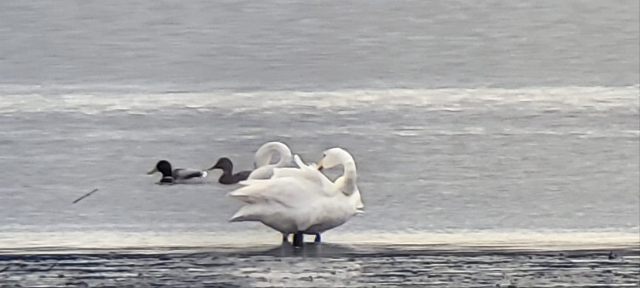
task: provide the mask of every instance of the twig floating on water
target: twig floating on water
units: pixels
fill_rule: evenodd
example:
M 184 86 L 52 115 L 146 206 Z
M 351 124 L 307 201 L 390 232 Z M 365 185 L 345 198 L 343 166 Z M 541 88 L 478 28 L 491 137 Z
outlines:
M 56 262 L 51 265 L 51 266 L 44 270 L 42 271 L 51 271 L 54 267 L 58 265 L 58 261 L 56 261 Z M 95 190 L 97 190 L 96 188 Z
M 71 204 L 74 204 L 89 196 L 94 193 L 98 191 L 100 189 L 94 189 L 94 190 L 86 194 L 79 198 L 72 202 L 74 203 Z

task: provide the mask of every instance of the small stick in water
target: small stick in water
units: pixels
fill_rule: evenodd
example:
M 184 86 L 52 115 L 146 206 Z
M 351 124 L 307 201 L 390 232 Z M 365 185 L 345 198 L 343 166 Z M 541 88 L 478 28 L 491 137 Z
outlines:
M 94 193 L 98 191 L 100 189 L 95 189 L 90 192 L 75 200 L 72 204 L 74 204 L 89 196 Z
M 43 270 L 44 271 L 50 271 L 55 267 L 58 265 L 58 261 L 56 261 L 56 262 L 51 265 L 51 266 Z

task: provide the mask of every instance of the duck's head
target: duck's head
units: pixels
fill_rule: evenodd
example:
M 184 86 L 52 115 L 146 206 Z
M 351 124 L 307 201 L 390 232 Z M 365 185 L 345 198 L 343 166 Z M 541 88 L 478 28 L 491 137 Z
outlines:
M 231 171 L 233 167 L 233 165 L 230 159 L 225 157 L 221 157 L 223 158 L 219 158 L 215 165 L 208 169 L 206 170 L 221 169 L 224 171 Z
M 156 164 L 155 168 L 147 173 L 149 175 L 159 172 L 164 176 L 162 177 L 172 176 L 172 168 L 171 164 L 167 161 L 165 160 L 161 160 Z

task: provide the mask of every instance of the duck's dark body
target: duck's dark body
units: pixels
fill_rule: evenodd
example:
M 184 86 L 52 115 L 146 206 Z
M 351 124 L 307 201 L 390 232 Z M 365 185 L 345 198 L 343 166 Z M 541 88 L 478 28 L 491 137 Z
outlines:
M 224 184 L 234 184 L 247 179 L 251 172 L 252 171 L 242 171 L 235 174 L 229 173 L 223 173 L 219 179 L 219 183 Z
M 235 184 L 241 181 L 246 180 L 251 173 L 251 171 L 241 171 L 237 173 L 233 174 L 233 164 L 230 159 L 225 157 L 221 157 L 214 166 L 207 170 L 220 169 L 224 172 L 223 173 L 218 180 L 219 183 L 224 184 Z

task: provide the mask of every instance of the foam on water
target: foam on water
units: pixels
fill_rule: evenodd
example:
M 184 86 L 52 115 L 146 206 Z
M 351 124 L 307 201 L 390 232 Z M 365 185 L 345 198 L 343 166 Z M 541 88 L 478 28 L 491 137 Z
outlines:
M 639 86 L 619 87 L 538 87 L 514 89 L 492 88 L 464 89 L 455 88 L 447 89 L 407 89 L 316 91 L 311 92 L 297 91 L 269 91 L 247 92 L 222 91 L 208 92 L 159 92 L 155 91 L 131 92 L 112 90 L 101 93 L 90 93 L 82 89 L 62 92 L 11 86 L 8 90 L 6 86 L 0 92 L 0 113 L 25 112 L 78 112 L 92 114 L 108 111 L 125 111 L 135 113 L 174 108 L 209 109 L 216 108 L 231 109 L 237 112 L 276 109 L 283 113 L 288 113 L 287 109 L 324 109 L 357 108 L 394 109 L 402 106 L 423 107 L 429 110 L 447 111 L 454 113 L 470 108 L 464 103 L 481 104 L 485 106 L 519 104 L 532 104 L 547 113 L 561 110 L 589 109 L 602 110 L 621 108 L 637 113 L 639 105 Z

